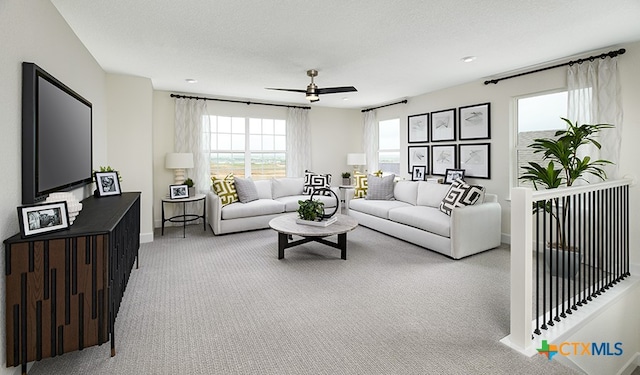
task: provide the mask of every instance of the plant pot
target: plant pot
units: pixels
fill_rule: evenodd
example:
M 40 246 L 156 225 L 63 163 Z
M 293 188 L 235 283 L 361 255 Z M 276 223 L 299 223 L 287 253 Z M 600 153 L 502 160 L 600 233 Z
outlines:
M 188 189 L 188 193 L 189 197 L 194 197 L 195 195 L 195 187 L 189 187 Z
M 561 277 L 565 278 L 569 277 L 573 278 L 577 272 L 582 262 L 583 256 L 579 251 L 558 250 L 555 248 L 546 247 L 545 252 L 545 262 L 547 270 L 549 270 L 552 276 Z
M 342 184 L 347 186 L 351 185 L 351 178 L 343 178 L 342 180 Z

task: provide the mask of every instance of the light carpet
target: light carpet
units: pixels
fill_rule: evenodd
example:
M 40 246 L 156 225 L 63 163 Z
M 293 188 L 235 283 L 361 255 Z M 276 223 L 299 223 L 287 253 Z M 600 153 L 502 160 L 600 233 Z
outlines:
M 316 242 L 286 250 L 285 260 L 277 260 L 277 234 L 270 229 L 215 237 L 200 226 L 188 226 L 186 239 L 182 239 L 182 228 L 165 228 L 165 237 L 156 232 L 155 242 L 140 246 L 140 268 L 132 271 L 115 327 L 116 357 L 110 357 L 108 343 L 35 363 L 29 374 L 335 374 L 572 374 L 576 372 L 540 355 L 527 358 L 498 342 L 509 331 L 509 252 L 506 246 L 457 261 L 360 226 L 348 235 L 348 260 L 341 260 L 339 251 Z

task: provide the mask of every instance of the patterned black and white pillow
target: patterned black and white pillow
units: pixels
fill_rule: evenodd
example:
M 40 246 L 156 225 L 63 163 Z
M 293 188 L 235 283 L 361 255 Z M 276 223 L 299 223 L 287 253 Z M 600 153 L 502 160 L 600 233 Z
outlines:
M 439 208 L 444 214 L 451 215 L 452 208 L 458 207 L 462 207 L 475 204 L 483 195 L 485 190 L 483 186 L 471 185 L 467 184 L 461 179 L 456 179 L 452 184 L 448 192 L 442 201 Z
M 305 173 L 304 183 L 303 190 L 303 194 L 310 195 L 314 192 L 316 188 L 331 188 L 331 174 L 326 174 L 322 175 L 320 174 L 316 174 L 310 171 L 306 170 Z

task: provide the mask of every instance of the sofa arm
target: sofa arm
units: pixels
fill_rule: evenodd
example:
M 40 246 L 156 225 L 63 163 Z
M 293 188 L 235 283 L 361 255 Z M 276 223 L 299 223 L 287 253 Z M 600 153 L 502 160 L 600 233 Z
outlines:
M 212 191 L 207 193 L 207 200 L 206 198 L 207 206 L 207 217 L 209 224 L 215 235 L 220 234 L 221 230 L 220 226 L 221 222 L 221 213 L 222 205 L 220 197 Z
M 343 196 L 344 202 L 345 214 L 349 215 L 349 204 L 352 199 L 354 199 L 355 193 L 355 189 L 353 188 L 343 188 L 344 198 Z
M 451 214 L 451 228 L 450 237 L 452 244 L 452 257 L 457 259 L 499 246 L 501 242 L 501 207 L 499 203 L 495 202 L 489 202 L 476 205 L 454 208 Z

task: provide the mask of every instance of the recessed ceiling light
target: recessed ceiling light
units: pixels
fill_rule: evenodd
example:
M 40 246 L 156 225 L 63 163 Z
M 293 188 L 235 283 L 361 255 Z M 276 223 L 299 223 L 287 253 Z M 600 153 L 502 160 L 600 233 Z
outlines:
M 343 97 L 342 99 L 343 101 L 347 101 L 350 99 L 347 97 Z
M 460 60 L 466 63 L 469 63 L 474 61 L 478 58 L 475 56 L 468 56 L 464 57 Z
M 191 84 L 199 82 L 195 79 L 191 79 L 191 78 L 189 79 L 185 79 L 186 82 Z

